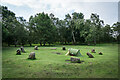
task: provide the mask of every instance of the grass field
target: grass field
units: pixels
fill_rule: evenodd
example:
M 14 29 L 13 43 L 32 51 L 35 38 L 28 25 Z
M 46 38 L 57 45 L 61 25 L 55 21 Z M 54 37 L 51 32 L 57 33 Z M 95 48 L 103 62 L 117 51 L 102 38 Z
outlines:
M 16 55 L 16 50 L 20 47 L 3 47 L 2 52 L 2 73 L 2 77 L 5 78 L 117 78 L 118 76 L 118 45 L 116 44 L 102 44 L 95 46 L 76 45 L 63 45 L 68 49 L 65 51 L 62 50 L 62 45 L 55 46 L 49 47 L 39 47 L 39 50 L 34 50 L 34 47 L 24 47 L 26 53 L 22 53 L 22 55 Z M 79 57 L 80 59 L 81 60 L 85 62 L 79 63 L 72 63 L 69 61 L 64 61 L 70 59 L 71 56 L 65 56 L 69 48 L 73 48 L 80 49 L 80 51 L 83 56 L 84 57 Z M 92 52 L 91 51 L 94 47 L 97 53 L 92 53 L 95 58 L 87 58 L 89 57 L 85 54 L 88 52 Z M 31 52 L 35 52 L 36 56 L 36 60 L 29 60 L 27 59 L 30 53 Z M 98 52 L 101 52 L 99 51 L 103 52 L 103 55 L 98 55 Z M 61 54 L 62 55 L 55 54 L 55 52 L 60 52 Z M 51 48 L 58 48 L 55 50 L 51 50 Z

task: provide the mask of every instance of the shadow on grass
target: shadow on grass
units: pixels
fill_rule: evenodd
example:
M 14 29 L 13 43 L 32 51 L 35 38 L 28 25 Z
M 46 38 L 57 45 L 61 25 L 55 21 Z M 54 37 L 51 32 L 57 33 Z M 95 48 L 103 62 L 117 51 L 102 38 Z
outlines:
M 28 58 L 25 60 L 30 60 L 28 61 L 35 60 L 39 60 L 35 58 L 36 59 L 32 59 Z
M 80 63 L 80 64 L 84 62 L 86 62 L 82 60 L 79 62 L 73 62 L 76 63 Z M 69 64 L 74 63 L 72 62 L 70 63 L 66 63 Z M 64 60 L 67 61 L 72 61 L 70 60 Z

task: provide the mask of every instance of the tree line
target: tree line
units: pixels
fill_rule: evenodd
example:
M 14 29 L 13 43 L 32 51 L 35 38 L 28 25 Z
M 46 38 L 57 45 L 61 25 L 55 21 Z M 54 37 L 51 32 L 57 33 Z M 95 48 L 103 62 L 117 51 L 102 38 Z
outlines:
M 43 13 L 38 13 L 35 15 L 30 17 L 28 22 L 22 17 L 16 17 L 14 12 L 10 11 L 6 6 L 0 6 L 0 7 L 2 11 L 2 22 L 0 22 L 1 25 L 2 23 L 2 42 L 8 44 L 8 46 L 13 45 L 21 45 L 30 44 L 31 47 L 33 43 L 42 45 L 49 44 L 49 45 L 57 42 L 63 44 L 71 44 L 69 43 L 76 44 L 86 44 L 90 45 L 92 44 L 96 45 L 98 43 L 114 42 L 118 41 L 119 43 L 120 39 L 120 22 L 118 22 L 114 23 L 111 27 L 109 24 L 104 24 L 104 21 L 100 19 L 99 15 L 91 12 L 90 19 L 84 19 L 84 14 L 80 12 L 81 13 L 74 12 L 70 15 L 71 14 L 66 14 L 64 20 L 60 20 L 59 18 L 55 17 L 52 13 L 48 15 L 47 13 L 41 12 Z

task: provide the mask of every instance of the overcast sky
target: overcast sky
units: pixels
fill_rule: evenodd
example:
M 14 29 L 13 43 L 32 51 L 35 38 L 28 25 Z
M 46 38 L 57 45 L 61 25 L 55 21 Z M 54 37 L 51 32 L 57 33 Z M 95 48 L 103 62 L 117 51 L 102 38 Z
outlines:
M 116 22 L 118 21 L 118 1 L 120 0 L 2 0 L 1 3 L 2 6 L 7 6 L 9 10 L 13 11 L 15 13 L 17 17 L 20 16 L 24 17 L 28 22 L 30 16 L 35 14 L 38 13 L 44 12 L 49 14 L 52 13 L 57 17 L 60 19 L 64 19 L 66 14 L 68 13 L 70 14 L 74 12 L 80 12 L 84 14 L 85 18 L 85 19 L 89 19 L 92 12 L 93 13 L 97 13 L 100 17 L 100 19 L 104 20 L 105 24 L 109 24 L 111 25 Z

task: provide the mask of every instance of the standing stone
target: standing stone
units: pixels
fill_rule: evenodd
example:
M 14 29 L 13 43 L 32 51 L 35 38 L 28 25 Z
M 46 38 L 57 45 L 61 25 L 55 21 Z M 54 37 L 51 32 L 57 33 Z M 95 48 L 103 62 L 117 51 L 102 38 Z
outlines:
M 31 52 L 28 59 L 36 59 L 35 56 L 35 52 Z
M 17 52 L 16 55 L 21 55 L 21 52 L 19 48 L 16 52 Z
M 99 55 L 103 55 L 103 53 L 101 52 L 99 52 Z
M 71 62 L 74 63 L 80 63 L 80 59 L 79 58 L 75 58 L 71 57 Z
M 63 46 L 62 49 L 65 50 L 66 50 L 65 46 Z
M 86 54 L 90 57 L 88 58 L 94 58 L 92 54 L 88 53 Z
M 96 49 L 92 49 L 91 53 L 92 51 L 92 53 L 96 53 L 95 50 Z
M 35 45 L 34 50 L 38 50 L 38 46 L 36 46 Z
M 24 47 L 22 45 L 21 48 L 20 48 L 23 53 L 25 53 Z

